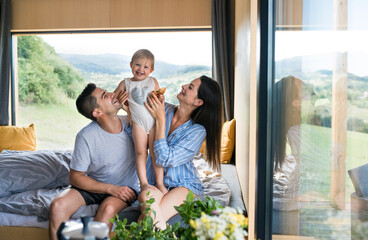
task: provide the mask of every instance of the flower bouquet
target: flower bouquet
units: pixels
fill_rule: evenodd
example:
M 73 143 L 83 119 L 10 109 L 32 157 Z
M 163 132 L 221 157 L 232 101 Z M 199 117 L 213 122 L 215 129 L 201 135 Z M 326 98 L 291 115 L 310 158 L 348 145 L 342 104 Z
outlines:
M 223 208 L 220 204 L 220 202 L 212 198 L 206 196 L 204 200 L 198 198 L 194 199 L 193 193 L 190 191 L 185 202 L 176 208 L 183 220 L 183 222 L 187 224 L 187 228 L 179 228 L 178 231 L 180 239 L 197 240 L 212 240 L 210 239 L 223 240 L 229 239 L 233 240 L 244 239 L 247 235 L 248 219 L 240 211 L 230 207 Z
M 233 208 L 229 207 L 224 208 L 213 211 L 211 215 L 203 213 L 201 217 L 194 220 L 190 220 L 190 227 L 194 230 L 193 235 L 197 237 L 198 240 L 205 240 L 209 239 L 224 240 L 228 239 L 233 240 L 243 239 L 247 236 L 247 232 L 245 229 L 248 225 L 248 221 L 246 217 L 238 211 Z
M 146 213 L 146 217 L 141 221 L 137 223 L 133 222 L 128 227 L 126 218 L 122 222 L 116 215 L 116 219 L 109 220 L 116 224 L 115 231 L 116 235 L 111 239 L 163 239 L 198 240 L 209 240 L 213 239 L 220 240 L 234 240 L 245 239 L 247 232 L 248 220 L 240 211 L 230 207 L 223 208 L 218 201 L 210 197 L 205 197 L 204 200 L 199 198 L 195 198 L 191 190 L 187 196 L 186 200 L 179 206 L 175 207 L 182 218 L 182 226 L 179 221 L 173 226 L 169 226 L 164 230 L 157 229 L 153 220 L 149 215 L 150 210 L 155 216 L 155 212 L 150 207 L 154 201 L 153 197 L 144 204 L 147 204 Z

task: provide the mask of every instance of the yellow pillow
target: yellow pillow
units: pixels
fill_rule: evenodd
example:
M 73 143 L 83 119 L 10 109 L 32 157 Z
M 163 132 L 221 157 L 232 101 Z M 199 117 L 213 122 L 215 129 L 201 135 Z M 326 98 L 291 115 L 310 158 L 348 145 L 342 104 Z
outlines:
M 221 140 L 220 157 L 221 163 L 230 163 L 232 155 L 234 150 L 235 144 L 235 119 L 230 120 L 232 121 L 228 121 L 224 123 L 222 129 Z M 200 152 L 203 153 L 205 152 L 206 144 L 205 140 L 201 147 Z
M 0 126 L 0 152 L 3 150 L 16 150 L 20 151 L 25 150 L 29 150 L 33 151 L 36 150 L 36 139 L 34 129 L 34 124 L 32 124 L 27 127 L 5 126 Z
M 200 149 L 200 153 L 204 154 L 204 153 L 206 149 L 206 140 L 204 140 L 202 145 Z
M 230 163 L 232 155 L 234 150 L 235 144 L 235 119 L 230 120 L 232 121 L 228 121 L 223 124 L 222 133 L 221 145 L 220 154 L 221 163 Z

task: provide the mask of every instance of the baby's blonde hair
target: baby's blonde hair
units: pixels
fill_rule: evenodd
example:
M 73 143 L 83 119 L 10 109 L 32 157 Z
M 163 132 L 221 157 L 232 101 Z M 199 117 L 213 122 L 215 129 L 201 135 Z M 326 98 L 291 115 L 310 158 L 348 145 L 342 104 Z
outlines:
M 137 59 L 142 58 L 146 58 L 152 62 L 152 69 L 154 69 L 154 63 L 155 61 L 154 56 L 149 50 L 145 49 L 140 49 L 136 51 L 132 57 L 131 61 L 132 63 Z

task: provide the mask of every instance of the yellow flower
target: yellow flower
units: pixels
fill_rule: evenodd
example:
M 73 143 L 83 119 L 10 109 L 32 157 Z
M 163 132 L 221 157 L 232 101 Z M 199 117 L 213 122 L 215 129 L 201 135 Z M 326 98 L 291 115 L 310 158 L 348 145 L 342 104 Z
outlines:
M 223 236 L 224 238 L 224 234 L 220 232 L 217 232 L 214 239 L 215 240 L 221 239 Z
M 226 226 L 229 228 L 230 233 L 233 233 L 234 232 L 234 228 L 235 230 L 237 226 L 233 224 L 230 223 Z
M 204 215 L 201 219 L 203 223 L 208 223 L 209 221 L 207 217 L 205 216 Z
M 196 227 L 196 223 L 192 218 L 189 222 L 190 226 L 195 229 Z
M 238 224 L 240 224 L 242 226 L 247 225 L 247 218 L 244 217 L 244 215 L 238 214 L 236 216 Z

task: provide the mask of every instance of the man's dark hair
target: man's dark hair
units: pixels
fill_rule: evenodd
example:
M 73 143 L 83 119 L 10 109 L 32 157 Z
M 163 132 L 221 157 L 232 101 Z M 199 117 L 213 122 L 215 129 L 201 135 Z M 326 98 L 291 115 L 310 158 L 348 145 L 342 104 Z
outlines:
M 94 110 L 98 107 L 97 101 L 96 97 L 92 96 L 92 92 L 96 89 L 96 85 L 92 83 L 89 83 L 78 97 L 76 101 L 76 106 L 78 110 L 78 112 L 82 114 L 84 116 L 94 121 L 98 121 L 97 120 L 92 114 Z

